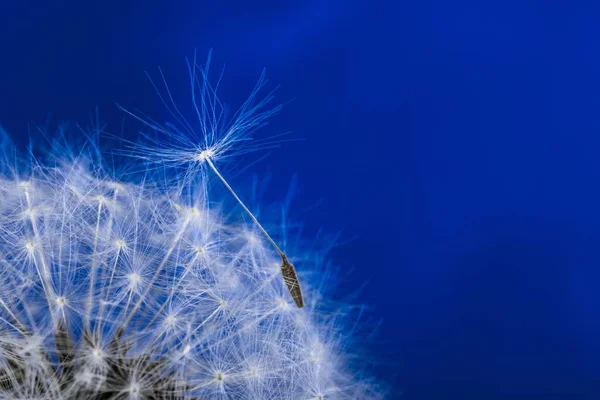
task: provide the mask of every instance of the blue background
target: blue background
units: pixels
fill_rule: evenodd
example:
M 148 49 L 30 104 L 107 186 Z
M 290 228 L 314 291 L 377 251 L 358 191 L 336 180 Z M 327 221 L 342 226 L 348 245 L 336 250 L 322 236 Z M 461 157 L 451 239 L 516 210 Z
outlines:
M 0 7 L 0 122 L 22 145 L 28 141 L 28 123 L 66 120 L 87 121 L 97 105 L 102 119 L 119 128 L 123 116 L 113 103 L 138 108 L 159 119 L 167 117 L 143 71 L 154 73 L 159 64 L 180 99 L 188 99 L 185 59 L 196 47 L 202 57 L 213 47 L 215 67 L 226 66 L 221 95 L 227 103 L 240 104 L 264 67 L 281 103 L 293 99 L 263 132 L 265 136 L 290 130 L 301 142 L 289 143 L 252 168 L 253 173 L 272 175 L 268 200 L 284 197 L 292 175 L 299 176 L 294 206 L 310 233 L 322 228 L 352 241 L 334 250 L 334 260 L 343 267 L 343 292 L 363 287 L 356 300 L 370 305 L 372 317 L 384 320 L 369 349 L 380 377 L 392 385 L 390 399 L 597 399 L 600 395 L 600 158 L 600 7 L 594 1 L 314 1 L 164 1 L 2 1 Z

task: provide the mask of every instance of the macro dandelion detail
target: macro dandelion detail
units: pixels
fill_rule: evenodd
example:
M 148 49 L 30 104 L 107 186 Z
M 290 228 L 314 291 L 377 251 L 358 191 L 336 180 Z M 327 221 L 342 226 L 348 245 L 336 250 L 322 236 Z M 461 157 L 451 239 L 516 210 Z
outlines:
M 75 150 L 58 144 L 43 159 L 13 156 L 16 152 L 9 144 L 3 145 L 0 186 L 0 399 L 380 399 L 377 387 L 354 366 L 346 352 L 350 338 L 342 319 L 343 307 L 329 314 L 321 303 L 322 293 L 303 281 L 304 298 L 294 266 L 269 233 L 236 194 L 215 165 L 216 160 L 276 144 L 278 138 L 256 143 L 249 138 L 279 107 L 263 110 L 271 96 L 256 102 L 256 95 L 264 83 L 264 76 L 241 109 L 227 123 L 213 87 L 208 84 L 208 66 L 198 67 L 195 60 L 190 65 L 193 103 L 198 122 L 197 130 L 182 116 L 165 84 L 166 93 L 158 91 L 177 124 L 160 125 L 137 113 L 127 111 L 164 136 L 133 145 L 127 152 L 147 167 L 142 177 L 119 176 L 101 162 L 94 141 Z M 223 206 L 223 201 L 213 196 L 209 186 L 211 174 L 221 180 L 252 220 L 250 224 Z M 323 259 L 307 249 L 306 254 L 292 256 L 307 270 L 323 268 Z M 174 179 L 161 178 L 156 169 L 182 165 L 185 171 Z

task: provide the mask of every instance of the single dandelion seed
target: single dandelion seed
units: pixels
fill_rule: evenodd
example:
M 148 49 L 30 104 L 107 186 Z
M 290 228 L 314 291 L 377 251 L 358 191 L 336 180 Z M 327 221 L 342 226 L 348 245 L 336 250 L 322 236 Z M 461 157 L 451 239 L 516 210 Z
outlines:
M 276 147 L 281 141 L 274 138 L 263 140 L 251 140 L 252 133 L 265 124 L 268 118 L 280 110 L 281 106 L 263 110 L 273 97 L 272 92 L 261 100 L 256 102 L 257 94 L 266 82 L 264 71 L 247 100 L 227 124 L 223 119 L 223 107 L 216 96 L 216 89 L 211 86 L 208 76 L 211 57 L 210 52 L 205 67 L 197 65 L 195 52 L 193 62 L 188 64 L 192 91 L 192 102 L 197 115 L 200 128 L 198 133 L 185 119 L 174 102 L 161 70 L 159 70 L 166 92 L 165 98 L 149 76 L 151 82 L 168 111 L 181 126 L 181 130 L 170 124 L 164 128 L 152 120 L 129 111 L 119 106 L 124 112 L 174 141 L 170 142 L 148 138 L 151 142 L 152 146 L 142 146 L 135 144 L 129 154 L 161 164 L 171 164 L 177 166 L 188 166 L 184 179 L 195 176 L 199 166 L 207 165 L 237 201 L 280 256 L 281 260 L 280 270 L 286 286 L 296 305 L 300 308 L 304 307 L 304 299 L 300 283 L 294 266 L 279 246 L 233 189 L 215 165 L 214 160 L 229 157 L 233 154 L 244 154 L 256 150 Z
M 233 196 L 267 239 L 277 252 L 281 258 L 282 262 L 281 267 L 281 272 L 285 283 L 296 305 L 300 308 L 304 307 L 304 301 L 302 292 L 295 268 L 281 249 L 254 215 L 244 203 L 219 171 L 211 160 L 211 154 L 213 153 L 205 151 L 200 152 L 201 156 L 199 158 L 206 162 L 211 169 Z

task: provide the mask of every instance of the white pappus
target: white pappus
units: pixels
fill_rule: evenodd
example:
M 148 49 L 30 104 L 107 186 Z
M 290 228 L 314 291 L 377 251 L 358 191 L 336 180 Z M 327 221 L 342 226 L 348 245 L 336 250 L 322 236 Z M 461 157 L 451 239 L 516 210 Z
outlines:
M 190 65 L 194 109 L 197 113 L 198 127 L 191 126 L 176 106 L 166 85 L 161 97 L 177 124 L 162 126 L 137 113 L 130 113 L 164 136 L 134 146 L 126 153 L 154 162 L 143 178 L 120 176 L 99 163 L 94 141 L 75 150 L 59 146 L 41 162 L 32 156 L 19 158 L 7 143 L 1 148 L 0 201 L 0 399 L 315 399 L 378 399 L 382 396 L 378 386 L 352 361 L 348 346 L 352 339 L 343 316 L 349 308 L 341 307 L 333 311 L 318 289 L 318 282 L 303 282 L 304 295 L 294 289 L 299 279 L 283 272 L 287 257 L 221 175 L 215 164 L 221 158 L 277 144 L 278 138 L 256 143 L 249 138 L 279 107 L 264 110 L 271 96 L 256 102 L 258 90 L 265 84 L 263 75 L 249 99 L 231 119 L 226 121 L 214 87 L 208 84 L 208 67 L 197 67 L 195 59 Z M 208 181 L 213 173 L 223 182 L 254 221 L 250 224 L 223 210 L 222 202 L 209 195 Z M 303 271 L 323 270 L 323 255 L 308 250 L 292 257 L 301 262 Z M 186 171 L 175 180 L 162 180 L 151 169 L 182 165 Z

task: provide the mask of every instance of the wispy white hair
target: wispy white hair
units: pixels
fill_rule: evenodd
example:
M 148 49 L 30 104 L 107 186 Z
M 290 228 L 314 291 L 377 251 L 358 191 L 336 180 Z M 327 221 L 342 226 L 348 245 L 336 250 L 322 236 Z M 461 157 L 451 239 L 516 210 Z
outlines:
M 294 253 L 293 258 L 301 267 L 307 307 L 296 308 L 281 277 L 279 257 L 254 224 L 245 223 L 240 214 L 225 210 L 218 197 L 207 198 L 208 178 L 178 181 L 158 179 L 159 174 L 147 174 L 144 178 L 119 176 L 101 162 L 94 141 L 75 149 L 63 144 L 52 146 L 43 163 L 33 156 L 19 157 L 4 133 L 2 137 L 0 175 L 0 399 L 376 399 L 382 397 L 377 387 L 363 372 L 360 363 L 352 362 L 352 332 L 345 317 L 351 308 L 329 304 L 322 294 L 324 255 L 309 248 Z M 225 141 L 215 132 L 197 132 L 211 149 Z M 196 108 L 212 110 L 215 97 L 200 96 Z M 167 154 L 159 146 L 151 157 Z M 182 185 L 195 186 L 194 190 L 182 190 Z M 251 128 L 261 122 L 248 119 Z

